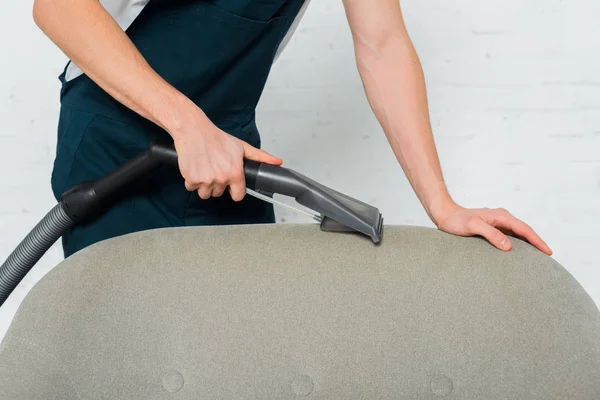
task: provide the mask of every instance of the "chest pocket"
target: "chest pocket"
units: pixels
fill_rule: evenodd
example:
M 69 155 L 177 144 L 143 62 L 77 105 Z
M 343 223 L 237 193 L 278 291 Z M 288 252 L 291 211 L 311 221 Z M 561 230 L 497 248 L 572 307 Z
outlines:
M 230 13 L 241 17 L 264 22 L 280 16 L 285 4 L 290 0 L 208 0 L 208 2 L 214 6 Z

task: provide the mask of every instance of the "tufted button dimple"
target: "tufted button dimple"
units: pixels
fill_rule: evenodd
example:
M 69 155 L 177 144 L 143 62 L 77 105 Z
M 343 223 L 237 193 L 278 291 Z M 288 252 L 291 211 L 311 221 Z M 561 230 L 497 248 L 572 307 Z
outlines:
M 439 374 L 434 376 L 431 380 L 430 385 L 431 392 L 436 396 L 443 397 L 448 396 L 452 392 L 453 388 L 453 383 L 451 379 L 446 376 L 442 374 Z
M 292 392 L 298 396 L 307 396 L 311 394 L 314 388 L 314 384 L 312 379 L 306 375 L 299 375 L 294 378 L 291 384 Z
M 164 390 L 171 393 L 175 393 L 179 391 L 183 387 L 184 383 L 184 379 L 181 373 L 174 370 L 169 370 L 163 375 L 162 380 L 162 386 Z

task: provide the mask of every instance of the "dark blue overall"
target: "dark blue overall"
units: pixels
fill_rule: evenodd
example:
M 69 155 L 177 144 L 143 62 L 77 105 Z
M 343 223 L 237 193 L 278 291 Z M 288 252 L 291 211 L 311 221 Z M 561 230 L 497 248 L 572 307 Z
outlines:
M 256 147 L 261 147 L 260 137 L 255 122 L 255 111 L 279 45 L 302 6 L 303 0 L 151 0 L 126 32 L 150 65 L 167 81 L 196 103 L 220 129 Z M 53 191 L 57 200 L 64 191 L 81 182 L 97 180 L 146 148 L 153 139 L 171 139 L 167 132 L 118 103 L 84 74 L 66 82 L 63 72 L 57 150 L 51 181 Z M 98 218 L 84 225 L 77 226 L 62 237 L 65 257 L 95 242 L 136 231 L 175 226 L 269 223 L 275 222 L 272 205 L 249 196 L 239 203 L 233 202 L 226 191 L 222 197 L 203 200 L 194 192 L 188 192 L 177 168 L 163 167 L 118 195 L 118 201 Z

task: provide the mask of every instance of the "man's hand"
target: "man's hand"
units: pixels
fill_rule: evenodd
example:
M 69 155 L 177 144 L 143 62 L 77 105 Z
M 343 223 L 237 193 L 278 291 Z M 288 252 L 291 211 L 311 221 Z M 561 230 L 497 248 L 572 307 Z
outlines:
M 197 191 L 202 199 L 221 196 L 228 187 L 233 201 L 241 201 L 246 193 L 246 187 L 243 163 L 244 159 L 276 165 L 282 165 L 282 160 L 264 151 L 251 146 L 245 142 L 228 134 L 217 127 L 206 118 L 200 109 L 196 108 L 192 113 L 192 118 L 184 124 L 182 130 L 170 130 L 178 156 L 179 167 L 188 191 Z
M 552 254 L 551 250 L 545 242 L 527 224 L 511 215 L 507 210 L 501 208 L 497 209 L 482 208 L 478 209 L 467 209 L 455 204 L 435 222 L 439 229 L 448 233 L 460 236 L 482 236 L 500 250 L 507 251 L 513 247 L 508 235 L 516 237 L 526 241 L 548 255 Z
M 508 250 L 512 247 L 507 234 L 523 238 L 547 254 L 551 254 L 551 250 L 531 228 L 502 209 L 466 209 L 454 203 L 447 189 L 443 178 L 431 127 L 424 76 L 420 61 L 404 24 L 399 0 L 364 1 L 358 0 L 343 0 L 354 41 L 356 60 L 369 102 L 387 137 L 393 151 L 417 196 L 431 219 L 440 230 L 462 236 L 483 236 L 499 249 Z

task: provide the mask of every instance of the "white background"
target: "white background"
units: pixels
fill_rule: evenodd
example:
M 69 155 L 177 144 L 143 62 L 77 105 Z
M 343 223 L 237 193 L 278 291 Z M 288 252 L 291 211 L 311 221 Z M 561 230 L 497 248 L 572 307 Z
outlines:
M 504 207 L 533 226 L 555 251 L 554 255 L 579 281 L 600 305 L 600 265 L 598 229 L 600 225 L 600 32 L 598 25 L 600 2 L 589 0 L 417 0 L 405 0 L 403 6 L 406 22 L 425 69 L 433 126 L 445 176 L 452 195 L 462 205 L 472 207 Z M 266 149 L 285 159 L 286 165 L 327 185 L 371 203 L 382 209 L 387 224 L 410 224 L 432 226 L 408 184 L 368 106 L 354 62 L 351 38 L 340 0 L 314 0 L 289 46 L 275 66 L 259 108 L 258 119 Z M 0 19 L 0 260 L 4 258 L 55 203 L 48 185 L 55 147 L 59 83 L 57 79 L 66 59 L 36 27 L 31 18 L 32 1 L 19 0 L 3 6 Z M 0 311 L 0 338 L 4 333 L 13 314 L 26 291 L 62 258 L 57 244 L 45 256 Z M 278 210 L 280 220 L 307 223 L 306 219 Z

